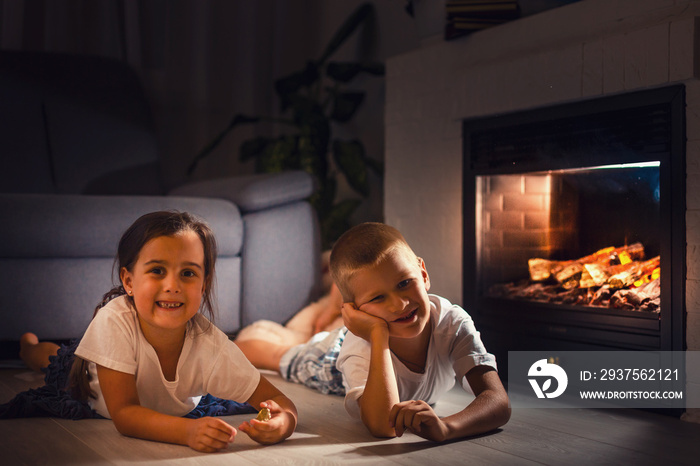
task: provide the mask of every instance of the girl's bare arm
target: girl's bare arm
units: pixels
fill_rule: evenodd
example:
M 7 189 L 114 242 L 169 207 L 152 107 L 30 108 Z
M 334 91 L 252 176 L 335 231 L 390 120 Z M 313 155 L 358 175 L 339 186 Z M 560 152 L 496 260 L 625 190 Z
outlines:
M 204 452 L 212 452 L 220 450 L 228 446 L 233 440 L 236 434 L 236 430 L 221 419 L 209 417 L 197 419 L 190 419 L 163 414 L 141 406 L 139 400 L 136 388 L 135 376 L 103 367 L 98 365 L 97 372 L 100 384 L 107 408 L 118 431 L 122 434 L 127 436 L 169 443 L 187 445 L 196 450 Z
M 294 431 L 296 427 L 298 416 L 294 403 L 264 377 L 262 375 L 257 388 L 247 402 L 257 409 L 265 407 L 269 409 L 272 416 L 269 421 L 259 421 L 255 419 L 242 423 L 239 428 L 259 443 L 266 444 L 272 444 L 280 442 L 290 436 Z

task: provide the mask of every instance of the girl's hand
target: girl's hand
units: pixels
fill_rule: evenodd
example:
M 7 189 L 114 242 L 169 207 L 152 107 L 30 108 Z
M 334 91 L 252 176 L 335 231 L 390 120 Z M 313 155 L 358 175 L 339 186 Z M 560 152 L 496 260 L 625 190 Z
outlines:
M 220 419 L 211 417 L 205 417 L 193 420 L 189 424 L 187 444 L 195 450 L 203 452 L 215 452 L 225 448 L 233 441 L 237 432 L 235 428 Z
M 407 430 L 423 438 L 437 442 L 441 442 L 447 439 L 449 432 L 448 426 L 443 422 L 426 402 L 419 400 L 411 400 L 398 403 L 392 407 L 389 417 L 390 424 L 394 427 L 397 436 L 401 436 Z
M 388 324 L 385 320 L 367 313 L 357 308 L 354 303 L 343 303 L 341 310 L 345 326 L 354 334 L 369 342 L 373 332 L 377 330 L 383 331 L 388 333 Z
M 260 403 L 261 409 L 266 407 L 270 410 L 271 418 L 269 421 L 261 421 L 254 419 L 244 422 L 239 426 L 239 430 L 243 431 L 251 438 L 261 444 L 272 444 L 280 442 L 290 436 L 294 429 L 296 422 L 293 416 L 288 412 L 282 409 L 277 403 L 272 400 L 268 400 Z

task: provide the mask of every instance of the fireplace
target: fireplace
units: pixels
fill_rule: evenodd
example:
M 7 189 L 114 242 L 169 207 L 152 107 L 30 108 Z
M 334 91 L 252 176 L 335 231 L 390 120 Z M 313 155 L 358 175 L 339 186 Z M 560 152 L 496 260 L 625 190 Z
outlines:
M 463 121 L 464 302 L 499 361 L 507 361 L 507 350 L 685 350 L 685 93 L 682 84 Z
M 654 337 L 660 347 L 669 341 L 690 351 L 700 351 L 700 40 L 700 2 L 689 0 L 586 0 L 546 11 L 450 41 L 437 40 L 387 60 L 385 118 L 384 221 L 400 229 L 418 255 L 424 257 L 431 280 L 431 291 L 463 306 L 468 313 L 480 320 L 485 309 L 472 310 L 478 296 L 465 289 L 476 284 L 475 265 L 465 268 L 463 259 L 477 261 L 467 255 L 476 242 L 464 243 L 463 195 L 464 157 L 463 122 L 501 116 L 505 117 L 529 110 L 556 108 L 561 104 L 593 102 L 599 99 L 682 84 L 685 95 L 685 168 L 672 160 L 665 166 L 660 162 L 660 177 L 671 177 L 675 223 L 667 219 L 669 212 L 660 206 L 661 223 L 672 224 L 671 239 L 660 240 L 660 256 L 664 257 L 663 247 L 671 249 L 673 271 L 670 282 L 661 277 L 663 287 L 671 286 L 669 301 L 662 300 Z M 579 344 L 571 335 L 580 329 L 591 334 L 597 331 L 596 343 L 616 344 L 609 332 L 622 328 L 626 331 L 611 333 L 617 336 L 641 335 L 649 348 L 648 333 L 630 329 L 624 321 L 617 323 L 623 312 L 600 311 L 609 322 L 596 329 L 582 324 L 566 325 L 566 338 L 556 338 L 563 328 L 553 328 L 547 333 L 553 341 L 571 346 Z M 502 336 L 489 329 L 482 337 L 487 349 L 508 347 Z M 688 409 L 686 418 L 700 422 L 700 409 Z M 499 373 L 504 376 L 507 357 L 498 357 Z M 669 182 L 661 179 L 661 202 L 665 202 L 664 191 Z M 665 306 L 675 310 L 670 320 L 665 319 Z M 544 167 L 527 168 L 522 173 L 545 171 Z M 685 234 L 674 229 L 685 222 Z M 584 312 L 570 312 L 580 320 Z M 542 338 L 535 336 L 529 342 L 537 344 Z M 518 334 L 527 333 L 526 322 Z M 490 335 L 501 338 L 492 343 Z M 686 177 L 676 172 L 684 168 Z M 677 213 L 685 204 L 685 214 Z M 676 132 L 684 132 L 674 124 Z

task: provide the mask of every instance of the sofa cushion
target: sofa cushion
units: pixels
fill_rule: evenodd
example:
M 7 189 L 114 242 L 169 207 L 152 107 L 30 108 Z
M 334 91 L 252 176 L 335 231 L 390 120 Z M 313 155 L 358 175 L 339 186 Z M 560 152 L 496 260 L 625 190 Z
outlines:
M 98 196 L 19 194 L 0 194 L 0 216 L 8 227 L 0 228 L 0 257 L 12 258 L 71 257 L 114 257 L 121 234 L 139 217 L 146 213 L 159 210 L 171 210 L 186 211 L 199 216 L 209 223 L 216 237 L 219 255 L 226 256 L 235 256 L 240 253 L 243 237 L 243 225 L 238 208 L 230 202 L 218 199 L 152 196 Z
M 170 191 L 170 195 L 205 197 L 214 197 L 227 199 L 236 204 L 243 213 L 254 212 L 272 207 L 305 199 L 313 193 L 314 186 L 313 179 L 308 173 L 301 171 L 289 171 L 280 173 L 260 174 L 214 179 L 182 185 Z

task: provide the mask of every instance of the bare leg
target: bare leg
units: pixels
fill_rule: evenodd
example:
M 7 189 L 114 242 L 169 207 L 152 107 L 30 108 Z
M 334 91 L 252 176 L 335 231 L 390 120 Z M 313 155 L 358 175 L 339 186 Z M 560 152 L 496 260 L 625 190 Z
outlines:
M 19 356 L 30 369 L 39 372 L 49 365 L 49 356 L 56 355 L 59 348 L 57 344 L 50 342 L 39 342 L 38 337 L 34 334 L 29 332 L 22 335 L 20 339 L 20 349 Z
M 305 342 L 315 334 L 315 325 L 321 315 L 325 315 L 329 306 L 330 299 L 329 295 L 325 295 L 319 299 L 319 300 L 308 305 L 298 312 L 286 323 L 285 327 L 303 336 L 303 341 Z
M 241 350 L 250 362 L 257 368 L 271 370 L 279 372 L 279 365 L 282 357 L 286 351 L 296 345 L 290 344 L 274 344 L 264 340 L 253 340 L 233 341 Z
M 341 314 L 342 303 L 343 305 L 341 293 L 335 284 L 332 284 L 329 294 L 327 306 L 323 314 L 319 315 L 315 323 L 314 332 L 315 333 L 322 331 L 330 331 L 345 325 Z
M 306 333 L 287 328 L 276 322 L 265 320 L 258 320 L 240 330 L 235 339 L 236 342 L 247 340 L 263 340 L 274 345 L 279 345 L 289 347 L 306 342 L 311 337 L 307 331 Z

